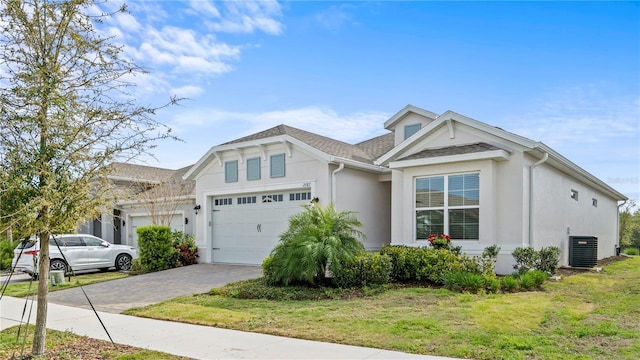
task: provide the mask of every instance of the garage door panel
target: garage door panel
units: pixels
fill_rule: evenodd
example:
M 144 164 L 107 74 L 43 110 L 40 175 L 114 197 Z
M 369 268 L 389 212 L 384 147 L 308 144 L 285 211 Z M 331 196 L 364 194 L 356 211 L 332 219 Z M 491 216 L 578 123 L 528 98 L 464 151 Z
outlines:
M 238 204 L 236 196 L 232 205 L 215 206 L 212 215 L 212 262 L 219 262 L 249 264 L 259 265 L 278 243 L 281 234 L 287 230 L 290 216 L 303 210 L 301 205 L 310 203 L 307 201 L 290 201 L 289 192 L 282 192 L 282 201 L 261 203 L 262 194 L 255 194 L 258 203 Z M 265 195 L 274 195 L 273 191 Z

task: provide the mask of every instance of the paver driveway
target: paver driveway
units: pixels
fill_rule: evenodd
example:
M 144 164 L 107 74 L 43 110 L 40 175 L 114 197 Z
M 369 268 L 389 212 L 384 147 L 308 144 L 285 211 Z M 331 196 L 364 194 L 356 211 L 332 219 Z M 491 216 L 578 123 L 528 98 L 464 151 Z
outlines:
M 248 279 L 261 277 L 261 268 L 257 266 L 229 265 L 219 264 L 197 264 L 153 273 L 140 275 L 89 285 L 83 287 L 89 298 L 97 310 L 106 312 L 119 313 L 129 308 L 148 305 L 176 297 L 204 293 L 215 287 L 219 287 L 228 283 Z M 90 305 L 79 287 L 70 289 L 53 292 L 49 294 L 49 301 L 58 304 L 90 309 Z

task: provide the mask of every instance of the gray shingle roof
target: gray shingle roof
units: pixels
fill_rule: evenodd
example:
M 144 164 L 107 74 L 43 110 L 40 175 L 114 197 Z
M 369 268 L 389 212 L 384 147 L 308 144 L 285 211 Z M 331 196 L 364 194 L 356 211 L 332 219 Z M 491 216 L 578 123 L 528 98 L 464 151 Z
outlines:
M 220 145 L 225 145 L 234 144 L 284 135 L 290 136 L 304 143 L 329 155 L 370 164 L 378 157 L 377 154 L 388 147 L 388 139 L 384 135 L 364 142 L 356 145 L 350 144 L 286 125 L 281 125 L 222 144 Z M 393 146 L 393 138 L 389 149 Z
M 485 143 L 475 143 L 475 144 L 452 146 L 440 148 L 430 149 L 426 149 L 419 152 L 399 159 L 400 160 L 409 160 L 427 158 L 456 155 L 460 155 L 481 152 L 496 150 L 502 150 L 495 146 Z
M 164 194 L 171 197 L 190 195 L 195 194 L 195 181 L 191 180 L 183 180 L 182 177 L 191 167 L 191 165 L 180 169 L 175 170 L 141 165 L 117 162 L 110 164 L 110 172 L 109 177 L 117 179 L 129 179 L 123 183 L 120 181 L 115 181 L 116 187 L 120 189 L 120 193 L 128 194 L 128 197 L 140 197 L 144 198 L 149 197 L 142 194 L 147 190 L 157 194 Z

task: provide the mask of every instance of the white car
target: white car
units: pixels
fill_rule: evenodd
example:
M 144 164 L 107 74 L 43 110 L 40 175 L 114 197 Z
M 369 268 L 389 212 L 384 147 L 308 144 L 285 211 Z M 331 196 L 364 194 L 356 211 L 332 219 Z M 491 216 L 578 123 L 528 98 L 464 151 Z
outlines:
M 50 254 L 50 269 L 63 271 L 67 273 L 80 270 L 97 269 L 105 271 L 112 267 L 119 271 L 127 271 L 131 270 L 132 259 L 137 258 L 137 252 L 134 247 L 122 245 L 115 245 L 92 235 L 82 234 L 53 235 L 50 240 L 49 250 Z M 40 246 L 38 239 L 22 240 L 14 250 L 12 265 L 15 271 L 27 273 L 33 277 L 37 277 Z M 54 238 L 58 241 L 59 248 L 54 242 Z

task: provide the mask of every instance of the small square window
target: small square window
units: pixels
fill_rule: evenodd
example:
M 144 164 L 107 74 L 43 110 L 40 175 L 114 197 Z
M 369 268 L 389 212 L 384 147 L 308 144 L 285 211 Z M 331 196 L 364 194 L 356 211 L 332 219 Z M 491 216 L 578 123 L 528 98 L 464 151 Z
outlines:
M 577 190 L 572 189 L 570 193 L 571 200 L 572 199 L 576 201 L 578 201 L 578 196 L 579 194 Z
M 278 154 L 276 155 L 272 155 L 270 158 L 270 177 L 273 178 L 280 177 L 284 177 L 285 175 L 285 154 Z
M 235 160 L 233 161 L 229 161 L 225 162 L 225 182 L 229 183 L 230 182 L 237 182 L 238 180 L 238 162 L 239 161 Z
M 247 159 L 246 163 L 247 167 L 247 180 L 259 180 L 261 177 L 260 164 L 261 160 L 259 156 L 255 158 L 251 158 Z
M 596 198 L 592 198 L 592 203 L 593 207 L 597 207 L 598 205 L 598 200 Z
M 421 124 L 417 123 L 419 124 L 406 125 L 404 128 L 404 138 L 405 140 L 414 134 L 418 132 L 421 128 Z

